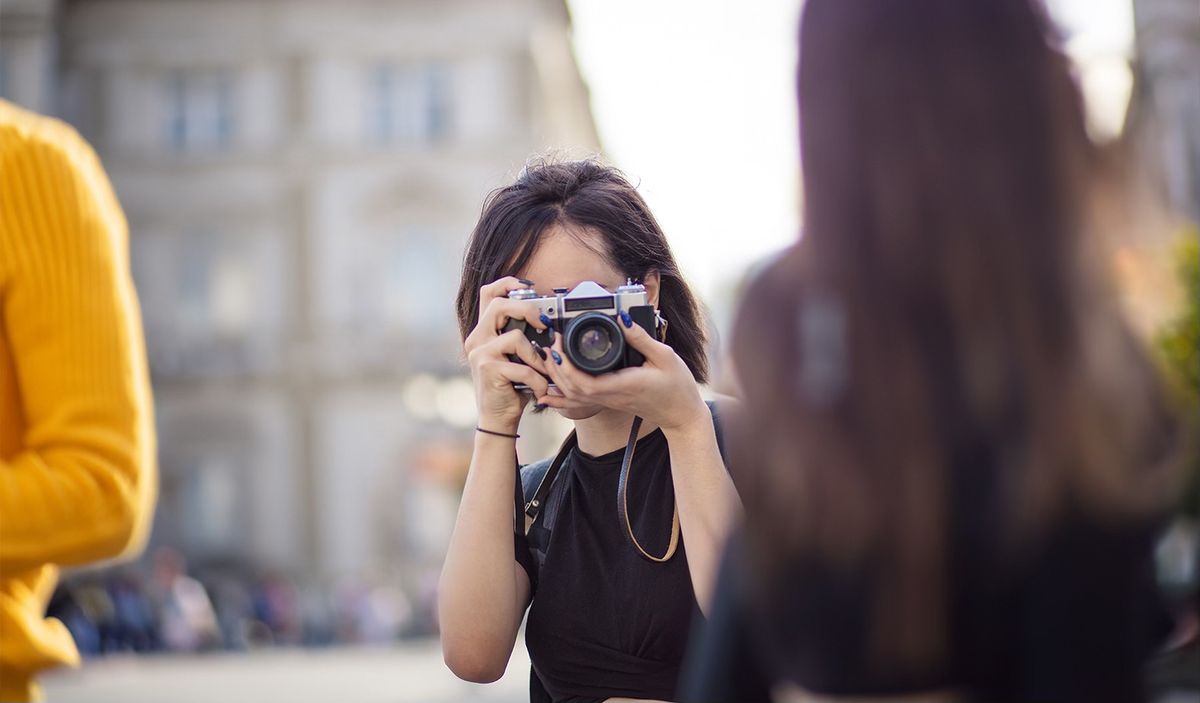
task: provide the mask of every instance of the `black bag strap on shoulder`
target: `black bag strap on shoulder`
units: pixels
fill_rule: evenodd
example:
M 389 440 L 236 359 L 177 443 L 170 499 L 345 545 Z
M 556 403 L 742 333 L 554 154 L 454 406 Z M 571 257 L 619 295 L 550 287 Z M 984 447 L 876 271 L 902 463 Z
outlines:
M 524 534 L 525 528 L 524 521 L 525 517 L 536 518 L 545 503 L 546 497 L 570 453 L 577 445 L 576 433 L 572 431 L 564 441 L 553 459 L 524 466 L 519 469 L 515 507 L 516 530 Z

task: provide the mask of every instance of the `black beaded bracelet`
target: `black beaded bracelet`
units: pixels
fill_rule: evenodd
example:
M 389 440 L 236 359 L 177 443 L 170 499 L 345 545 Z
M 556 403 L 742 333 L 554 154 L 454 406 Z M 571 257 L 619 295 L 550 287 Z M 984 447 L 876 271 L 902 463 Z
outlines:
M 521 436 L 518 434 L 511 434 L 494 431 L 486 429 L 476 426 L 475 430 L 483 433 L 503 437 L 515 439 L 519 438 Z

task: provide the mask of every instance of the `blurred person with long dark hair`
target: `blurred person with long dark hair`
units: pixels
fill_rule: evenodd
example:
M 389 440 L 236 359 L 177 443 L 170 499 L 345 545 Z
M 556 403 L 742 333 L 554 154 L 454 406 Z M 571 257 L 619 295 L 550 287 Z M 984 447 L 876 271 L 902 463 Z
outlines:
M 146 539 L 156 493 L 152 402 L 138 304 L 129 271 L 126 221 L 100 163 L 90 146 L 71 127 L 0 100 L 0 701 L 25 701 L 39 696 L 33 677 L 41 669 L 79 663 L 79 653 L 65 625 L 44 615 L 60 569 L 136 553 Z
M 707 379 L 705 330 L 698 303 L 680 273 L 665 236 L 644 200 L 619 171 L 593 160 L 531 163 L 514 183 L 492 192 L 468 244 L 457 302 L 458 320 L 476 389 L 479 422 L 470 468 L 437 593 L 444 660 L 457 676 L 480 683 L 496 680 L 504 672 L 527 608 L 526 640 L 531 661 L 531 701 L 584 702 L 673 699 L 692 618 L 708 607 L 721 545 L 738 509 L 738 499 L 719 450 L 715 416 L 702 399 L 698 385 Z M 576 302 L 593 311 L 630 279 L 642 282 L 647 300 L 670 324 L 652 332 L 633 320 L 646 306 L 623 307 L 610 335 L 644 355 L 644 363 L 592 376 L 576 366 L 563 338 L 585 339 L 590 328 L 558 323 L 509 292 L 551 297 L 557 291 L 586 291 Z M 574 429 L 556 457 L 524 467 L 518 483 L 515 443 L 523 411 L 531 402 L 573 421 Z M 546 345 L 536 345 L 520 330 L 506 328 L 513 319 L 543 332 Z M 522 488 L 530 471 L 540 469 L 546 477 Z M 533 488 L 550 484 L 544 496 Z
M 798 78 L 805 212 L 803 237 L 749 284 L 731 339 L 746 411 L 733 422 L 730 459 L 745 501 L 747 521 L 727 552 L 708 630 L 693 652 L 682 698 L 689 701 L 816 700 L 840 697 L 933 700 L 1096 702 L 1142 700 L 1141 668 L 1157 641 L 1151 542 L 1169 498 L 1179 438 L 1151 362 L 1123 322 L 1094 245 L 1089 203 L 1107 163 L 1086 133 L 1079 91 L 1044 10 L 1036 0 L 809 0 L 803 10 Z

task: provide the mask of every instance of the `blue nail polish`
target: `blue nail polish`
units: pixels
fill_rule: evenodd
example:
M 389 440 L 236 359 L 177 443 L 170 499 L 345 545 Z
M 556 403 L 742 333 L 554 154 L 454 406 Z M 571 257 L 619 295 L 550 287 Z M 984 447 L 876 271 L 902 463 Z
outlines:
M 537 403 L 534 407 L 535 412 L 536 411 L 541 411 L 545 409 L 547 407 L 546 404 L 541 403 Z
M 562 363 L 562 358 L 555 350 L 551 350 L 550 353 L 556 364 L 561 365 Z
M 543 325 L 545 325 L 548 329 L 552 327 L 552 321 L 543 313 L 539 313 L 539 319 Z
M 627 328 L 631 328 L 633 324 L 633 321 L 631 317 L 626 311 L 622 310 L 619 314 L 621 319 L 623 323 Z

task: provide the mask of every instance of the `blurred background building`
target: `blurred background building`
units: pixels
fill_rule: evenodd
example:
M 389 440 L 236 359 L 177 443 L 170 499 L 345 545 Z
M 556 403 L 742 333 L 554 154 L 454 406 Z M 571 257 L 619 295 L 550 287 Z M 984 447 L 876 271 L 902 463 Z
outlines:
M 141 297 L 159 419 L 162 489 L 151 545 L 171 545 L 194 563 L 242 564 L 323 583 L 366 576 L 416 577 L 401 560 L 415 558 L 437 563 L 456 508 L 456 494 L 428 489 L 466 469 L 462 427 L 473 424 L 474 394 L 463 373 L 452 304 L 462 247 L 487 191 L 515 175 L 529 154 L 564 145 L 586 152 L 600 151 L 586 90 L 572 57 L 567 7 L 556 0 L 359 1 L 281 0 L 5 0 L 0 5 L 0 94 L 28 107 L 64 117 L 92 141 L 108 170 L 129 219 L 134 276 Z
M 1159 179 L 1156 190 L 1165 194 L 1173 211 L 1187 216 L 1194 222 L 1200 222 L 1200 8 L 1194 0 L 1134 0 L 1139 91 L 1137 108 L 1139 138 L 1143 140 L 1144 156 Z

